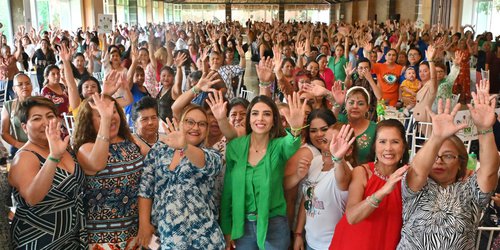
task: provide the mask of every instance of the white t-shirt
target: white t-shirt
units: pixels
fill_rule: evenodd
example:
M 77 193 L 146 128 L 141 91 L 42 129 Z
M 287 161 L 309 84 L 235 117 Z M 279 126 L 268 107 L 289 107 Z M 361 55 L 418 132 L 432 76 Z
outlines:
M 342 217 L 344 213 L 347 199 L 348 191 L 342 191 L 338 188 L 335 177 L 335 167 L 327 171 L 322 171 L 323 165 L 322 155 L 313 157 L 309 170 L 307 179 L 304 184 L 303 193 L 307 203 L 309 199 L 309 210 L 306 211 L 306 222 L 305 227 L 307 244 L 314 249 L 328 249 L 337 223 Z

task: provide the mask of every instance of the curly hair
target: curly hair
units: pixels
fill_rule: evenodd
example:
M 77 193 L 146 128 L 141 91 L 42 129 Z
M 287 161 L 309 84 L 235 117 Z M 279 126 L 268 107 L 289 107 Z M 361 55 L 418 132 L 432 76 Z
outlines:
M 86 98 L 80 105 L 80 109 L 77 118 L 75 122 L 75 130 L 73 134 L 74 138 L 73 145 L 74 152 L 78 152 L 79 148 L 86 143 L 95 142 L 96 138 L 97 138 L 98 128 L 95 128 L 92 121 L 93 114 L 93 110 L 89 103 L 94 103 L 93 98 Z M 118 136 L 124 139 L 134 141 L 131 133 L 123 110 L 116 101 L 113 97 L 107 95 L 103 95 L 108 99 L 114 102 L 115 107 L 119 115 L 120 119 L 120 125 L 118 133 Z

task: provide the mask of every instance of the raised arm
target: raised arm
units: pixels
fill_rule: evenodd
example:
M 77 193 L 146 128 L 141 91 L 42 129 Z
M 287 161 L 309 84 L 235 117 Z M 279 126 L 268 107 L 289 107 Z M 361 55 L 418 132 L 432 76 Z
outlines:
M 431 85 L 435 92 L 438 88 L 435 65 L 434 61 L 435 51 L 436 51 L 434 46 L 433 45 L 429 45 L 427 50 L 425 51 L 425 55 L 428 61 L 430 69 L 430 81 Z
M 195 98 L 198 93 L 203 92 L 211 92 L 216 91 L 211 87 L 216 84 L 221 83 L 222 79 L 218 77 L 218 73 L 215 71 L 211 71 L 211 72 L 202 76 L 196 85 L 189 90 L 181 94 L 175 101 L 172 105 L 172 109 L 173 117 L 180 121 L 181 114 L 183 109 Z
M 182 67 L 187 58 L 186 54 L 182 53 L 178 53 L 176 59 L 175 57 L 176 73 L 172 90 L 172 99 L 176 100 L 182 93 L 182 87 L 183 75 L 184 73 Z
M 496 98 L 489 95 L 489 80 L 481 80 L 478 86 L 476 84 L 477 93 L 472 93 L 474 105 L 468 104 L 469 109 L 471 113 L 471 117 L 478 130 L 479 141 L 480 159 L 481 166 L 477 172 L 478 184 L 482 192 L 487 193 L 492 192 L 497 186 L 499 163 L 499 158 L 493 132 L 493 126 L 495 122 L 495 104 Z
M 229 141 L 239 136 L 238 130 L 230 124 L 227 115 L 227 101 L 224 101 L 223 95 L 222 91 L 215 91 L 209 95 L 206 101 L 218 123 L 219 127 L 221 131 L 228 141 Z M 241 129 L 245 128 L 242 123 L 239 127 Z M 243 134 L 246 132 L 242 132 Z
M 351 180 L 351 170 L 344 159 L 345 156 L 354 142 L 356 138 L 354 135 L 354 130 L 348 125 L 343 125 L 339 133 L 332 137 L 329 148 L 335 168 L 335 175 L 336 183 L 339 189 L 343 191 L 347 191 Z
M 259 94 L 261 95 L 265 95 L 271 97 L 271 84 L 274 80 L 273 65 L 273 61 L 271 58 L 267 57 L 268 58 L 261 58 L 260 62 L 256 66 L 256 70 L 259 81 Z
M 69 142 L 69 136 L 66 136 L 63 141 L 60 136 L 61 133 L 59 129 L 60 125 L 57 121 L 57 119 L 51 119 L 45 131 L 49 146 L 49 155 L 41 168 L 38 163 L 39 159 L 32 153 L 22 151 L 15 156 L 13 163 L 8 176 L 9 182 L 13 187 L 17 189 L 22 197 L 29 205 L 34 206 L 43 200 L 51 188 L 57 167 L 59 161 L 65 153 Z
M 59 55 L 63 63 L 66 82 L 66 85 L 68 93 L 68 97 L 70 106 L 72 109 L 76 109 L 80 104 L 81 100 L 80 96 L 78 92 L 77 84 L 73 74 L 71 58 L 71 55 L 69 50 L 66 45 L 62 44 L 59 54 Z
M 453 110 L 450 110 L 451 106 L 449 98 L 443 108 L 442 100 L 438 100 L 438 114 L 434 114 L 431 110 L 427 110 L 431 117 L 432 123 L 432 134 L 428 140 L 415 156 L 411 164 L 413 166 L 409 170 L 406 179 L 409 187 L 412 191 L 417 192 L 421 190 L 426 185 L 428 177 L 435 162 L 437 154 L 441 146 L 447 138 L 453 135 L 460 130 L 468 126 L 465 124 L 461 124 L 459 125 L 454 123 L 454 117 L 460 108 L 460 104 L 456 105 Z
M 83 144 L 78 150 L 77 155 L 77 160 L 82 167 L 86 175 L 94 175 L 105 168 L 107 164 L 110 141 L 110 134 L 111 118 L 114 112 L 114 102 L 106 102 L 104 95 L 100 95 L 96 93 L 92 96 L 94 103 L 90 104 L 93 110 L 97 110 L 100 116 L 100 123 L 95 142 Z

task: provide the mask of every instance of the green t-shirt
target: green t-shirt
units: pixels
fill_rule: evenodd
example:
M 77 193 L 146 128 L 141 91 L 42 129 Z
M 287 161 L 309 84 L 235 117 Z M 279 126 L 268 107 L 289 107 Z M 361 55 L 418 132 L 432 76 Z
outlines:
M 375 142 L 376 123 L 371 120 L 369 125 L 365 131 L 357 136 L 356 139 L 357 154 L 356 154 L 355 158 L 358 165 L 373 161 L 375 159 L 368 159 L 372 145 Z M 343 114 L 339 114 L 338 121 L 344 123 L 348 123 L 347 115 Z
M 335 80 L 345 81 L 346 76 L 344 67 L 348 62 L 348 61 L 343 54 L 339 59 L 338 62 L 335 63 L 335 57 L 333 56 L 330 57 L 328 63 L 328 68 L 329 68 L 333 71 L 335 78 Z

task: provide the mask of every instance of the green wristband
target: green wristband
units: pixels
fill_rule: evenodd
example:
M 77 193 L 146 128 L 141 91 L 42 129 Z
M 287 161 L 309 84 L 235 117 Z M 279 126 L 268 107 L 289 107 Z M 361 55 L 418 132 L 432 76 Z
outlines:
M 56 163 L 60 163 L 61 160 L 53 157 L 49 155 L 47 159 Z

